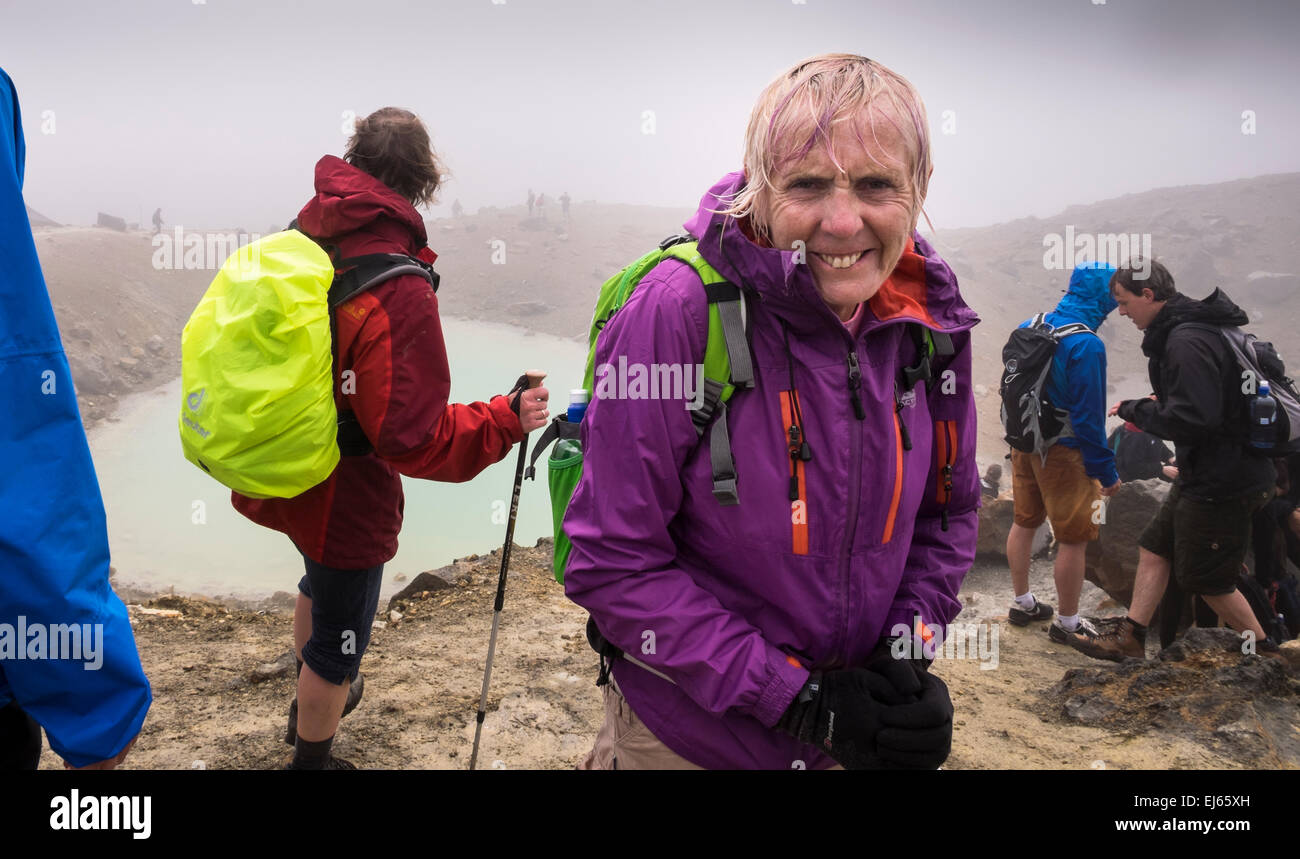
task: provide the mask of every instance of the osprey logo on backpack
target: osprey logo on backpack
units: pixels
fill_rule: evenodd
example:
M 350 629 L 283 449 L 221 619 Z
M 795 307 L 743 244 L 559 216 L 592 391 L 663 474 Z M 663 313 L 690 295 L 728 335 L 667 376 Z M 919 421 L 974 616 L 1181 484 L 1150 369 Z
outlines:
M 1000 380 L 1001 416 L 1006 441 L 1016 450 L 1044 454 L 1059 438 L 1073 435 L 1067 412 L 1053 405 L 1046 396 L 1045 385 L 1051 371 L 1053 358 L 1061 340 L 1071 335 L 1093 331 L 1082 323 L 1072 323 L 1056 328 L 1045 322 L 1045 313 L 1039 313 L 1028 326 L 1013 330 L 1003 350 L 1004 371 Z

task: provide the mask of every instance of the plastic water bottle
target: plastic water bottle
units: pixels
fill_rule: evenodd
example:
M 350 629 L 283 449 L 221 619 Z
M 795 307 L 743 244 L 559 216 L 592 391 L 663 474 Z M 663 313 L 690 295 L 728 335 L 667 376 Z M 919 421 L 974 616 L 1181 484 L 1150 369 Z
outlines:
M 570 393 L 569 403 L 566 418 L 567 422 L 571 424 L 580 423 L 585 413 L 588 403 L 588 392 L 584 389 L 573 389 Z M 550 459 L 557 461 L 565 460 L 582 453 L 580 441 L 576 439 L 562 439 L 557 442 L 552 451 Z
M 1276 433 L 1277 403 L 1272 397 L 1269 382 L 1265 380 L 1259 383 L 1257 394 L 1250 404 L 1250 442 L 1253 447 L 1260 449 L 1272 449 Z
M 568 423 L 579 423 L 582 419 L 588 404 L 588 392 L 584 389 L 574 389 L 570 391 L 569 403 L 566 416 Z

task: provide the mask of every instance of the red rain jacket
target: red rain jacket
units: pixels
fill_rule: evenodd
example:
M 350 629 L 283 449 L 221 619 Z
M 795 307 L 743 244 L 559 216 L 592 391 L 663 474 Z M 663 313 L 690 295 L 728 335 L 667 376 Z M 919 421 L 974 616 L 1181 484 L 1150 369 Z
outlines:
M 292 499 L 253 499 L 232 491 L 232 505 L 253 522 L 286 533 L 303 553 L 324 566 L 362 570 L 388 561 L 396 554 L 405 501 L 399 475 L 462 483 L 505 456 L 522 437 L 522 426 L 504 396 L 493 397 L 489 403 L 449 404 L 450 378 L 436 295 L 425 279 L 413 275 L 394 278 L 344 303 L 336 310 L 338 346 L 335 386 L 336 406 L 353 411 L 375 450 L 367 456 L 343 457 L 328 479 Z M 374 178 L 335 156 L 325 156 L 316 164 L 316 196 L 300 212 L 297 223 L 309 236 L 337 245 L 339 258 L 375 253 L 404 253 L 433 262 L 423 221 L 409 201 Z M 344 395 L 341 382 L 348 369 L 356 373 Z

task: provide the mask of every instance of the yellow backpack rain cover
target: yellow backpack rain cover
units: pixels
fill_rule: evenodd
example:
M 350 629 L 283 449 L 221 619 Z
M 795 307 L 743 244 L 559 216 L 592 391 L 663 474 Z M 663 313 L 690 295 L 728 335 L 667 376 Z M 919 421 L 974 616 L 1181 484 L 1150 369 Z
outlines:
M 236 251 L 226 261 L 187 322 L 182 335 L 182 400 L 179 427 L 185 457 L 223 484 L 251 498 L 294 497 L 329 477 L 339 460 L 328 294 L 335 273 L 330 258 L 316 243 L 296 229 L 269 235 Z

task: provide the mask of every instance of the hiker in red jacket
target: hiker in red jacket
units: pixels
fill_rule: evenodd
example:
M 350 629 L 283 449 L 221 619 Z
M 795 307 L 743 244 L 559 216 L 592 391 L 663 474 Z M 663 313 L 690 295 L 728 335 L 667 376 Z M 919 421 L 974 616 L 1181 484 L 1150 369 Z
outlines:
M 328 479 L 293 499 L 254 499 L 232 492 L 233 506 L 254 522 L 286 533 L 304 558 L 306 573 L 300 582 L 294 624 L 294 644 L 299 667 L 298 695 L 291 707 L 286 741 L 296 746 L 291 769 L 353 769 L 330 751 L 339 718 L 358 703 L 363 688 L 357 668 L 368 643 L 385 565 L 396 553 L 404 502 L 400 475 L 462 483 L 503 458 L 524 433 L 544 426 L 548 418 L 546 388 L 537 388 L 470 404 L 449 404 L 450 379 L 435 290 L 424 279 L 408 274 L 390 280 L 340 305 L 336 312 L 335 399 L 342 429 L 354 416 L 364 454 L 348 449 Z M 427 246 L 426 226 L 414 207 L 432 203 L 443 172 L 418 116 L 389 106 L 358 122 L 343 159 L 327 154 L 315 166 L 315 197 L 298 213 L 297 228 L 336 251 L 335 259 L 378 253 L 401 253 L 432 262 L 437 257 Z

